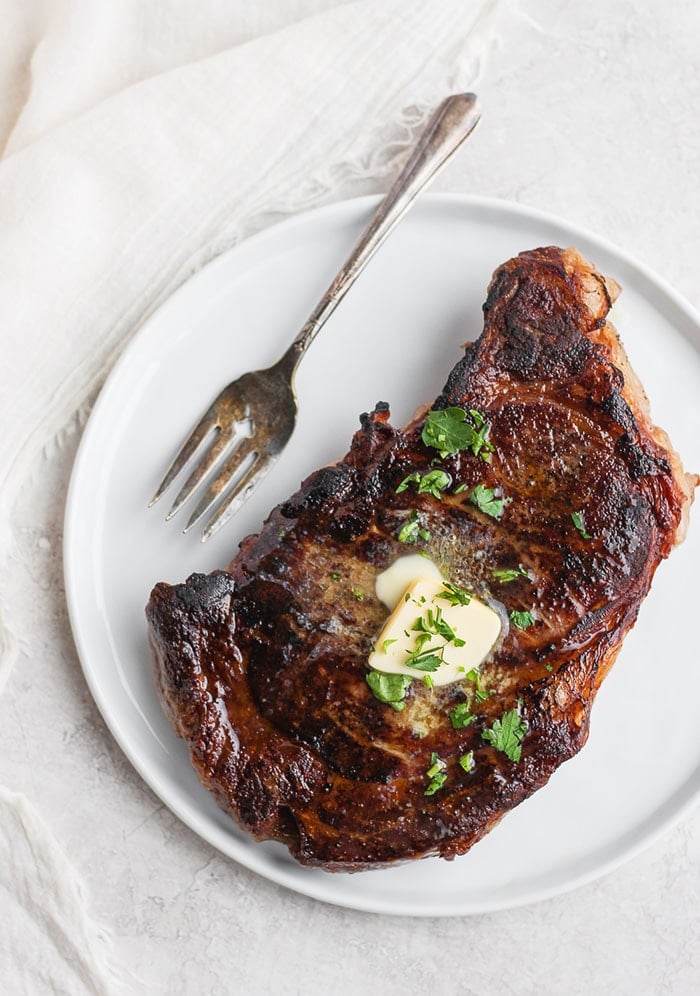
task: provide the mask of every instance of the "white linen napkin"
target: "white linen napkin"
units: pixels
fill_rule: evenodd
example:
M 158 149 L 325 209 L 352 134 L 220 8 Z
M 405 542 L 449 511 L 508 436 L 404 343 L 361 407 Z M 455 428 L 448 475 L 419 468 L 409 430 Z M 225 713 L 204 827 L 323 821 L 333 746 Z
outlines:
M 40 487 L 41 453 L 89 403 L 117 354 L 146 318 L 190 273 L 280 212 L 290 212 L 377 187 L 376 181 L 395 170 L 397 160 L 428 112 L 449 92 L 472 88 L 505 0 L 360 0 L 344 3 L 327 0 L 197 0 L 62 0 L 19 0 L 3 13 L 0 55 L 0 294 L 2 321 L 2 362 L 0 366 L 0 624 L 0 691 L 22 639 L 21 593 L 6 560 L 12 544 L 11 511 L 17 495 L 33 473 Z M 105 937 L 86 913 L 80 886 L 53 837 L 22 796 L 0 787 L 1 892 L 0 940 L 14 992 L 112 992 L 117 981 L 105 957 Z M 27 955 L 27 943 L 41 956 L 39 961 Z

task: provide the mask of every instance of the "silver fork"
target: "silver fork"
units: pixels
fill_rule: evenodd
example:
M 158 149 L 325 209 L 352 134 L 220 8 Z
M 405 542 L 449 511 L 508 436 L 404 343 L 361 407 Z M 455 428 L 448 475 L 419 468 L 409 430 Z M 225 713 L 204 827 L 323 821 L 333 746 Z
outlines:
M 420 193 L 431 181 L 475 128 L 480 119 L 476 95 L 468 93 L 450 96 L 440 104 L 429 120 L 407 162 L 333 281 L 290 346 L 276 363 L 267 369 L 247 373 L 225 387 L 199 421 L 175 458 L 148 506 L 154 505 L 213 433 L 213 438 L 181 487 L 166 517 L 172 518 L 210 474 L 216 469 L 185 526 L 185 533 L 211 508 L 216 509 L 203 528 L 202 541 L 208 539 L 234 515 L 274 465 L 293 432 L 297 410 L 294 377 L 298 364 L 318 333 L 369 261 Z

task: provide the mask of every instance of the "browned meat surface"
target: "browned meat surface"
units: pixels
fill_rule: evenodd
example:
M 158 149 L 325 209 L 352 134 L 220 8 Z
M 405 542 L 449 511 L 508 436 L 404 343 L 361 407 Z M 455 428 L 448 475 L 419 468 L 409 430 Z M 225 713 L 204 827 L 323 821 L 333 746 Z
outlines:
M 199 777 L 241 826 L 257 838 L 282 840 L 300 862 L 333 870 L 353 870 L 432 854 L 450 857 L 465 852 L 511 809 L 548 781 L 554 770 L 584 746 L 592 701 L 638 612 L 658 564 L 682 537 L 696 479 L 684 474 L 665 434 L 649 422 L 646 398 L 606 317 L 617 290 L 574 250 L 551 247 L 521 254 L 496 270 L 484 305 L 485 330 L 452 371 L 435 408 L 455 406 L 482 411 L 490 425 L 491 462 L 464 450 L 441 461 L 453 482 L 441 499 L 396 487 L 410 472 L 428 472 L 436 452 L 420 440 L 425 410 L 404 430 L 392 428 L 386 404 L 363 416 L 346 458 L 309 476 L 295 495 L 274 510 L 258 535 L 247 538 L 227 570 L 190 577 L 184 585 L 156 585 L 147 609 L 162 704 L 177 733 L 186 739 Z M 400 556 L 416 550 L 396 538 L 415 508 L 430 539 L 418 542 L 452 582 L 535 617 L 528 629 L 509 627 L 482 668 L 482 684 L 493 694 L 478 704 L 469 680 L 433 690 L 417 679 L 407 690 L 403 712 L 377 700 L 366 683 L 368 654 L 387 614 L 375 595 L 375 576 Z M 514 708 L 526 726 L 520 761 L 512 760 L 481 735 Z M 499 519 L 483 513 L 467 497 L 480 482 L 508 500 Z M 433 751 L 446 763 L 444 785 L 432 795 L 425 795 Z M 464 729 L 454 729 L 448 715 L 459 702 L 468 702 L 479 718 Z M 529 572 L 504 585 L 492 571 L 518 565 Z M 457 760 L 473 750 L 475 768 L 467 773 Z M 582 512 L 586 540 L 572 520 L 572 512 Z

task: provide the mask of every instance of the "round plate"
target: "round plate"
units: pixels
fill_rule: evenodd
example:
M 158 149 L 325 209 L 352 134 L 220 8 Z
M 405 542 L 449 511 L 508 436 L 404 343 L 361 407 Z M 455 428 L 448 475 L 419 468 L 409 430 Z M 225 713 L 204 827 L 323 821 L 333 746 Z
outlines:
M 186 824 L 227 855 L 272 880 L 317 899 L 367 911 L 430 916 L 478 913 L 539 900 L 591 880 L 638 852 L 681 817 L 700 794 L 700 726 L 695 719 L 700 680 L 685 621 L 696 614 L 700 532 L 696 522 L 685 544 L 660 568 L 638 622 L 594 706 L 589 745 L 470 852 L 452 863 L 434 859 L 358 874 L 331 874 L 299 867 L 280 844 L 257 844 L 238 830 L 195 777 L 184 743 L 176 738 L 161 712 L 154 687 L 143 608 L 153 584 L 226 565 L 243 536 L 257 530 L 271 508 L 290 494 L 310 471 L 345 454 L 361 413 L 382 399 L 391 402 L 393 423 L 403 424 L 418 405 L 434 398 L 461 353 L 460 344 L 480 334 L 482 303 L 493 268 L 520 251 L 546 244 L 574 245 L 624 287 L 615 317 L 631 359 L 651 398 L 653 418 L 668 431 L 690 469 L 700 470 L 700 408 L 698 404 L 700 322 L 688 305 L 657 277 L 603 240 L 541 213 L 500 201 L 441 195 L 423 198 L 398 228 L 328 324 L 302 364 L 297 379 L 300 413 L 296 432 L 278 464 L 243 510 L 207 544 L 182 533 L 186 511 L 166 523 L 167 498 L 150 511 L 146 504 L 182 440 L 221 386 L 245 371 L 268 365 L 283 351 L 335 273 L 377 203 L 373 197 L 340 203 L 280 223 L 223 255 L 182 286 L 137 334 L 112 372 L 94 408 L 76 459 L 66 512 L 65 577 L 73 632 L 89 687 L 111 731 L 144 780 Z

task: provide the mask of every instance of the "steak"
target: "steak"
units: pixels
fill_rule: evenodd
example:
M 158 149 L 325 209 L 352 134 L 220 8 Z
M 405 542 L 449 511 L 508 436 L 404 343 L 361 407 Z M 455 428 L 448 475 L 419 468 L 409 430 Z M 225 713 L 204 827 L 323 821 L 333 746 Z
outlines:
M 386 403 L 364 416 L 343 460 L 311 474 L 292 497 L 274 509 L 258 534 L 246 538 L 227 569 L 154 588 L 147 609 L 159 693 L 169 721 L 187 744 L 200 779 L 241 827 L 258 839 L 281 840 L 300 863 L 332 870 L 358 870 L 434 854 L 449 858 L 465 853 L 509 811 L 546 783 L 553 772 L 586 743 L 592 702 L 638 612 L 657 566 L 683 536 L 697 478 L 685 474 L 666 434 L 650 422 L 647 399 L 606 316 L 619 289 L 574 250 L 549 247 L 523 253 L 495 270 L 484 306 L 485 329 L 453 369 L 432 410 L 462 409 L 481 426 L 486 450 L 462 449 L 441 458 L 423 441 L 424 407 L 405 429 L 392 428 Z M 367 682 L 368 658 L 388 613 L 375 594 L 375 578 L 399 557 L 420 548 L 451 583 L 504 606 L 511 619 L 475 678 L 431 689 L 423 680 L 412 680 L 398 709 L 375 697 Z M 437 493 L 400 485 L 439 466 L 451 484 Z M 506 752 L 492 731 L 515 718 L 519 750 Z M 456 730 L 449 715 L 461 704 L 477 717 Z M 473 498 L 479 484 L 498 501 L 498 514 Z M 413 544 L 398 540 L 408 522 L 421 522 Z M 439 790 L 428 791 L 429 771 L 444 773 Z

